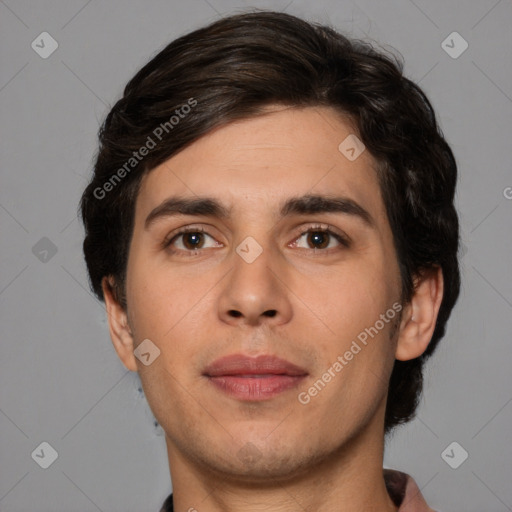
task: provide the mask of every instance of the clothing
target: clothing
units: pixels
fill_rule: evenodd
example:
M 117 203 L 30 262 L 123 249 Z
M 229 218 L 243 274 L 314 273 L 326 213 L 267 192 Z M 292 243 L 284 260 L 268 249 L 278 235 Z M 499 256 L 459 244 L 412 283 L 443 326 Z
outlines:
M 415 481 L 407 474 L 394 470 L 384 469 L 384 473 L 385 485 L 392 500 L 399 508 L 399 512 L 435 512 L 426 503 Z M 172 497 L 172 492 L 165 501 L 159 512 L 174 512 Z
M 387 490 L 395 505 L 399 507 L 398 512 L 436 512 L 428 506 L 421 493 L 415 481 L 408 474 L 394 470 L 384 469 L 384 477 Z

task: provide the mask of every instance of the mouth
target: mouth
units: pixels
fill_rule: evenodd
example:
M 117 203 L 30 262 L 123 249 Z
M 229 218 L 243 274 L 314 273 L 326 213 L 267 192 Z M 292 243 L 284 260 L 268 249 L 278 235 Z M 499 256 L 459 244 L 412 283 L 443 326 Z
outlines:
M 260 401 L 269 399 L 288 390 L 298 387 L 308 374 L 306 370 L 285 360 L 273 356 L 261 355 L 256 358 L 235 354 L 217 360 L 206 368 L 203 374 L 216 389 L 233 398 L 244 401 Z

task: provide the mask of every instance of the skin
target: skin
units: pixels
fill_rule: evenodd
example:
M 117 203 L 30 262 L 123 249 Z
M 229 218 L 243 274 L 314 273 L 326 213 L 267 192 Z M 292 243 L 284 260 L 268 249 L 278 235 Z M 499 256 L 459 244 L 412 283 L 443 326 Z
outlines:
M 135 222 L 127 266 L 126 312 L 113 297 L 110 278 L 104 277 L 103 286 L 112 342 L 127 369 L 138 372 L 150 407 L 165 433 L 176 510 L 219 511 L 397 511 L 385 488 L 382 472 L 384 443 L 383 426 L 388 381 L 395 359 L 406 360 L 421 356 L 431 339 L 442 297 L 443 283 L 441 270 L 429 272 L 419 279 L 411 303 L 403 305 L 401 320 L 389 323 L 305 406 L 296 397 L 313 385 L 351 345 L 356 336 L 377 321 L 400 297 L 400 276 L 392 236 L 377 179 L 374 159 L 366 150 L 354 161 L 347 160 L 337 147 L 355 128 L 329 107 L 288 108 L 274 105 L 261 117 L 245 119 L 214 130 L 144 176 L 136 203 Z M 219 357 L 235 353 L 276 355 L 306 369 L 308 374 L 301 386 L 260 402 L 239 401 L 218 391 L 202 374 L 205 366 Z M 279 207 L 287 198 L 311 193 L 349 197 L 372 215 L 373 227 L 351 214 L 333 213 L 279 217 Z M 207 216 L 179 216 L 160 218 L 146 230 L 143 223 L 150 212 L 170 195 L 214 197 L 233 210 L 230 218 L 223 220 Z M 195 240 L 185 234 L 174 241 L 175 255 L 160 244 L 185 225 L 205 229 L 198 255 L 191 255 Z M 324 244 L 301 233 L 321 223 L 352 240 L 347 248 L 331 236 Z M 248 235 L 254 238 L 264 251 L 250 264 L 234 251 Z M 150 339 L 161 351 L 159 356 L 147 367 L 132 352 L 145 339 Z M 239 454 L 253 453 L 253 461 Z

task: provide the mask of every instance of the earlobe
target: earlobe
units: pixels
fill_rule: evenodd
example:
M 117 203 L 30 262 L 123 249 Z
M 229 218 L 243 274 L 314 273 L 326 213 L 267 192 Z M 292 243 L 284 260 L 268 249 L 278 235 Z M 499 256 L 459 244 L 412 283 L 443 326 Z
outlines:
M 421 356 L 428 347 L 436 325 L 437 318 L 443 295 L 443 276 L 441 267 L 436 267 L 421 274 L 416 280 L 414 293 L 409 304 L 404 309 L 396 350 L 395 358 L 402 361 L 410 360 Z
M 126 368 L 131 371 L 137 371 L 137 366 L 135 357 L 133 352 L 134 346 L 133 334 L 129 324 L 126 312 L 116 298 L 113 289 L 113 276 L 107 276 L 102 279 L 102 287 L 105 303 L 111 339 L 115 349 L 119 357 Z

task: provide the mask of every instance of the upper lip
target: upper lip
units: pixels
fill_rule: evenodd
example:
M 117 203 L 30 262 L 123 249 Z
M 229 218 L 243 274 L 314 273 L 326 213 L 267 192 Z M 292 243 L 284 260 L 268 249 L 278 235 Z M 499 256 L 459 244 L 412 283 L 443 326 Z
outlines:
M 266 374 L 279 375 L 302 376 L 307 374 L 306 370 L 283 359 L 269 355 L 262 355 L 255 357 L 251 357 L 240 354 L 234 354 L 219 358 L 205 368 L 204 374 L 210 377 L 232 375 L 262 375 Z

